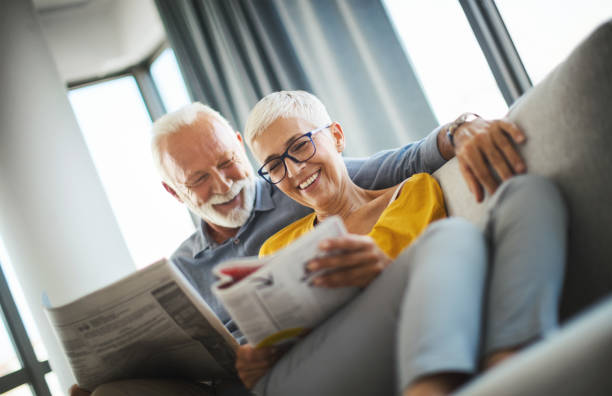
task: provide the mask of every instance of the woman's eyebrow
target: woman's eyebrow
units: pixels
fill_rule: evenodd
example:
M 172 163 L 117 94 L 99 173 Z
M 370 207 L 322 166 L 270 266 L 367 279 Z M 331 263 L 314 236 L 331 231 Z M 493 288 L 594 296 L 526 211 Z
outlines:
M 285 143 L 285 150 L 296 140 L 300 137 L 304 135 L 304 133 L 296 133 L 296 134 L 288 138 Z M 273 153 L 268 156 L 264 159 L 264 163 L 273 158 L 280 157 L 280 154 L 275 154 Z

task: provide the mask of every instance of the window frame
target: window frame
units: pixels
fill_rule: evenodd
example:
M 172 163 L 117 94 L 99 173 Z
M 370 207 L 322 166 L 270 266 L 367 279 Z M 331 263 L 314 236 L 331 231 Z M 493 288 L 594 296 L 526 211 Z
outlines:
M 168 43 L 164 41 L 147 56 L 143 61 L 125 68 L 102 76 L 75 81 L 67 82 L 67 90 L 76 89 L 123 77 L 130 76 L 134 77 L 147 111 L 152 121 L 155 121 L 166 113 L 166 109 L 158 90 L 153 80 L 150 70 L 152 63 L 169 47 Z
M 6 392 L 25 384 L 29 385 L 33 393 L 38 396 L 52 396 L 45 377 L 46 374 L 52 371 L 48 360 L 42 361 L 38 360 L 12 295 L 0 262 L 0 305 L 1 311 L 6 328 L 18 358 L 23 368 L 0 377 L 0 393 Z
M 512 104 L 533 85 L 496 5 L 494 0 L 458 0 L 481 48 L 502 94 L 508 106 Z
M 128 76 L 134 77 L 140 94 L 142 98 L 149 116 L 153 122 L 167 113 L 167 110 L 151 74 L 151 66 L 165 50 L 171 47 L 167 41 L 163 41 L 146 57 L 140 62 L 136 64 L 117 71 L 100 76 L 81 80 L 67 82 L 67 89 L 72 90 Z M 200 219 L 190 211 L 188 210 L 189 215 L 196 230 L 200 227 Z M 188 89 L 188 94 L 193 101 L 191 94 Z

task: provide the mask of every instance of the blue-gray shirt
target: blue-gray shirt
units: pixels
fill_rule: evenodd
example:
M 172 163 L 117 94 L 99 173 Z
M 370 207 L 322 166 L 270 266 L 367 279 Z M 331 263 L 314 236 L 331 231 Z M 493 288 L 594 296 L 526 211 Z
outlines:
M 221 304 L 212 293 L 211 286 L 215 280 L 212 270 L 215 265 L 231 258 L 258 255 L 260 247 L 266 239 L 284 227 L 313 211 L 298 204 L 275 187 L 259 178 L 256 182 L 256 192 L 254 208 L 248 220 L 239 230 L 236 236 L 218 245 L 207 234 L 206 225 L 202 220 L 197 231 L 188 238 L 172 255 L 171 259 L 200 293 L 226 326 L 238 340 L 242 338 L 237 328 Z M 445 163 L 438 149 L 437 142 L 438 128 L 425 138 L 397 149 L 380 152 L 368 158 L 346 158 L 345 162 L 350 176 L 355 183 L 363 188 L 372 189 L 383 189 L 397 184 L 414 174 L 422 172 L 432 173 Z

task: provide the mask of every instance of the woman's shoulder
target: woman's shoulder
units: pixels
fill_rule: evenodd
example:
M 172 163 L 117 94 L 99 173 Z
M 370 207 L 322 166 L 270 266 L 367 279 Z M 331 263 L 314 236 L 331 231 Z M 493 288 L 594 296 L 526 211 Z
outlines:
M 299 219 L 278 231 L 267 239 L 260 248 L 259 255 L 261 257 L 274 253 L 279 250 L 290 244 L 291 242 L 312 229 L 316 215 L 315 213 L 312 213 L 300 219 Z
M 393 195 L 391 201 L 393 201 L 403 196 L 404 197 L 410 194 L 410 192 L 416 188 L 424 188 L 431 189 L 429 188 L 440 189 L 437 180 L 431 175 L 427 173 L 418 173 L 411 176 L 395 186 L 391 188 L 393 191 Z

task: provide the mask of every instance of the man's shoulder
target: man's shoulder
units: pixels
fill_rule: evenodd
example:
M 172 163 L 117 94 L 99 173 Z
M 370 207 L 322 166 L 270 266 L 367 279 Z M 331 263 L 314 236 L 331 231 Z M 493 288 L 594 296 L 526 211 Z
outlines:
M 193 232 L 187 239 L 183 241 L 175 251 L 171 254 L 170 260 L 175 262 L 183 258 L 191 259 L 198 253 L 194 250 L 201 250 L 201 237 L 198 231 Z

